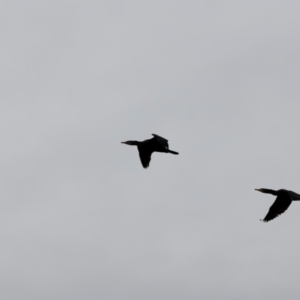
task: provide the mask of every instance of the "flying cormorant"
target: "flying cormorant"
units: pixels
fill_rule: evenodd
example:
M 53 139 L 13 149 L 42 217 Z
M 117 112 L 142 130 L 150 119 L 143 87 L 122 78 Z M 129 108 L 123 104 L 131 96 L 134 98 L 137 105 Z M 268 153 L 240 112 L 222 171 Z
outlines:
M 262 221 L 267 222 L 275 218 L 286 211 L 290 205 L 292 201 L 299 201 L 300 199 L 300 195 L 292 191 L 284 190 L 286 189 L 281 189 L 277 191 L 269 189 L 262 188 L 260 189 L 254 189 L 256 190 L 265 193 L 271 194 L 277 196 L 276 200 L 270 208 L 268 213 Z
M 166 153 L 179 154 L 180 153 L 170 150 L 169 151 L 168 140 L 159 136 L 155 134 L 152 134 L 153 138 L 151 139 L 140 142 L 141 141 L 131 141 L 121 142 L 128 145 L 133 145 L 137 146 L 138 149 L 141 162 L 144 168 L 148 168 L 151 158 L 151 154 L 154 152 L 161 152 Z

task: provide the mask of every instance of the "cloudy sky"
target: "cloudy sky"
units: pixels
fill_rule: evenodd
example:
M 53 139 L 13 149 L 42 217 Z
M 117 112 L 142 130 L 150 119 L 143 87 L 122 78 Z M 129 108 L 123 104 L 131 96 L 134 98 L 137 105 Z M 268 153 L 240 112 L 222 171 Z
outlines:
M 95 299 L 116 300 L 247 299 L 266 300 L 299 299 L 300 239 L 300 203 L 293 203 L 286 213 L 269 223 L 260 222 L 274 200 L 274 196 L 255 192 L 254 188 L 289 189 L 300 193 L 300 90 L 299 86 L 300 60 L 300 3 L 296 1 L 88 1 L 4 1 L 0 2 L 0 87 L 1 184 L 0 229 L 0 298 L 4 300 L 68 300 Z M 137 149 L 120 143 L 127 140 L 146 140 L 154 133 L 169 139 L 170 148 L 181 155 L 154 154 L 149 169 L 143 169 L 139 160 Z

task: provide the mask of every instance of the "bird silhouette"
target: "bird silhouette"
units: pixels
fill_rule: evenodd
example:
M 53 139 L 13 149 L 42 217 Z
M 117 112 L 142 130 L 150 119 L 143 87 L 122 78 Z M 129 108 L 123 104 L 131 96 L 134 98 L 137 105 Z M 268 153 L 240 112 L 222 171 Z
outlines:
M 277 196 L 276 200 L 270 208 L 269 211 L 265 217 L 262 221 L 267 222 L 277 217 L 281 214 L 285 212 L 293 201 L 299 201 L 300 199 L 300 195 L 292 191 L 290 191 L 283 189 L 277 190 L 277 191 L 269 189 L 262 188 L 260 189 L 254 189 L 256 190 L 265 193 L 271 194 Z
M 137 146 L 138 149 L 141 162 L 144 168 L 148 168 L 151 158 L 152 153 L 154 152 L 171 153 L 177 155 L 180 153 L 170 150 L 169 149 L 168 140 L 155 134 L 152 134 L 154 138 L 143 141 L 132 141 L 120 142 L 127 145 Z

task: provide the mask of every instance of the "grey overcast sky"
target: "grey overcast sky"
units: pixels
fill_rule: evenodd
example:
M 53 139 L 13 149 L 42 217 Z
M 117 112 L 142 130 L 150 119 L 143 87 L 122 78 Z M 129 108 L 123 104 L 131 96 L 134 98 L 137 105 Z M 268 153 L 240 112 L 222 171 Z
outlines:
M 263 300 L 299 300 L 300 240 L 300 203 L 294 202 L 286 213 L 269 223 L 261 223 L 275 197 L 255 192 L 255 188 L 290 189 L 300 193 L 300 32 L 300 1 L 73 1 L 4 1 L 0 2 L 1 151 L 0 262 L 0 300 L 79 300 L 83 299 L 128 300 L 196 300 L 200 299 Z M 123 145 L 120 141 L 149 139 L 153 132 L 169 139 L 170 148 L 181 155 L 154 154 L 149 169 L 142 169 L 136 148 Z

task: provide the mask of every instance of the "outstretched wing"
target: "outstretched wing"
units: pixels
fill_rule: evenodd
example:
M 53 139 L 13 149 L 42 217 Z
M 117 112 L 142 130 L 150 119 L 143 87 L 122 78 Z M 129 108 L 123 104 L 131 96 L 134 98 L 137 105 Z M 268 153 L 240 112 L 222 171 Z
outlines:
M 278 196 L 273 204 L 270 208 L 268 213 L 263 220 L 265 222 L 267 222 L 275 218 L 286 211 L 290 205 L 292 201 L 289 196 L 285 197 L 280 195 L 281 196 Z
M 169 148 L 168 141 L 168 140 L 155 134 L 152 134 L 155 138 L 163 147 L 168 149 Z
M 139 154 L 141 162 L 144 168 L 148 168 L 150 163 L 151 157 L 152 152 L 140 150 L 139 148 Z

